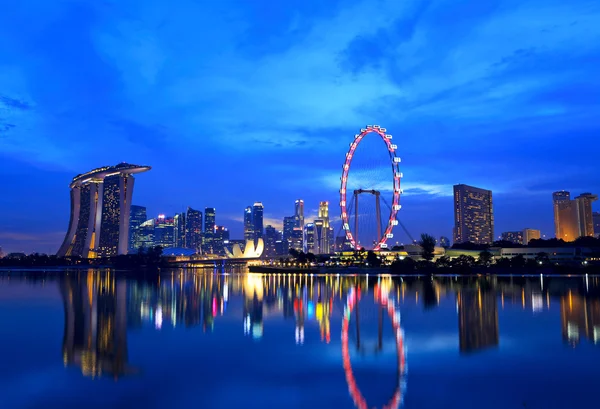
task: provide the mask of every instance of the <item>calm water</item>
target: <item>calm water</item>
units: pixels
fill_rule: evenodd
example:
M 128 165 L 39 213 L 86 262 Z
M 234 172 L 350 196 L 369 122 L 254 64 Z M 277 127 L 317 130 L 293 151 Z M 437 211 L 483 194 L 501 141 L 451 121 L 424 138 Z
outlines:
M 596 392 L 600 379 L 600 278 L 501 277 L 481 278 L 430 278 L 267 276 L 238 273 L 223 274 L 211 271 L 201 272 L 178 271 L 140 280 L 120 278 L 119 273 L 91 271 L 47 278 L 0 274 L 0 409 L 50 408 L 312 408 L 457 408 L 512 408 L 567 409 L 600 407 Z

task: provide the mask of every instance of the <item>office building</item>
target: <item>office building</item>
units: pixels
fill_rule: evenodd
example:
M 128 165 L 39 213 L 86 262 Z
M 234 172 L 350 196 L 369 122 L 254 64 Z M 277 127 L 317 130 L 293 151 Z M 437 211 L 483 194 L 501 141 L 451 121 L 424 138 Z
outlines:
M 225 245 L 229 243 L 230 239 L 230 235 L 228 229 L 223 226 L 216 226 L 214 236 L 214 247 L 213 249 L 215 254 L 221 255 L 225 255 Z
M 541 234 L 540 230 L 525 228 L 523 231 L 523 244 L 528 245 L 530 241 L 536 239 L 536 240 L 541 238 Z
M 274 257 L 279 254 L 282 254 L 278 251 L 277 244 L 278 242 L 282 242 L 281 238 L 281 234 L 271 225 L 267 225 L 265 228 L 265 249 L 264 253 L 266 257 Z M 281 249 L 278 250 L 281 251 Z
M 202 226 L 203 216 L 201 211 L 193 209 L 190 207 L 188 207 L 185 220 L 186 226 L 185 230 L 186 238 L 185 242 L 186 246 L 184 247 L 197 251 L 201 249 L 202 243 Z
M 175 233 L 174 246 L 177 248 L 187 248 L 186 243 L 186 213 L 181 213 L 174 216 L 174 235 Z
M 73 256 L 88 258 L 111 256 L 127 253 L 129 245 L 129 223 L 134 184 L 134 174 L 149 171 L 150 167 L 122 163 L 115 166 L 110 166 L 94 169 L 86 173 L 75 176 L 70 184 L 71 194 L 71 207 L 69 227 L 64 240 L 57 254 L 58 257 Z
M 592 216 L 593 220 L 594 228 L 594 233 L 596 237 L 600 237 L 600 212 L 593 212 Z
M 154 233 L 155 219 L 149 219 L 137 228 L 135 234 L 135 240 L 133 244 L 133 251 L 136 252 L 140 250 L 140 249 L 147 250 L 154 246 Z
M 215 208 L 205 208 L 204 217 L 204 227 L 202 241 L 202 250 L 203 254 L 214 254 L 214 238 L 216 223 L 216 212 Z
M 315 254 L 318 251 L 316 238 L 316 228 L 314 223 L 306 223 L 305 226 L 304 236 L 305 238 L 305 248 L 307 253 L 311 253 Z
M 304 241 L 305 239 L 303 235 L 304 233 L 305 222 L 304 217 L 304 201 L 300 199 L 295 201 L 295 211 L 294 215 L 295 219 L 295 227 L 299 229 L 302 234 L 302 238 L 301 249 L 306 251 Z
M 454 234 L 454 243 L 460 243 L 469 242 L 477 244 L 492 244 L 494 236 L 494 223 L 492 193 L 491 191 L 462 184 L 454 185 L 454 217 L 455 221 Z
M 129 221 L 129 238 L 128 251 L 131 252 L 136 250 L 134 245 L 137 240 L 136 236 L 139 228 L 147 219 L 147 212 L 146 207 L 134 205 L 131 205 Z
M 247 206 L 244 211 L 244 238 L 246 241 L 250 240 L 254 240 L 253 219 L 252 208 L 251 206 Z
M 579 214 L 579 236 L 590 237 L 594 237 L 594 226 L 592 208 L 592 203 L 598 200 L 598 196 L 590 193 L 583 193 L 574 200 L 576 200 Z
M 476 291 L 464 290 L 459 292 L 457 298 L 459 322 L 459 346 L 461 353 L 468 353 L 499 345 L 499 335 L 498 314 L 496 294 L 492 291 L 485 291 L 480 289 Z
M 504 241 L 510 242 L 516 244 L 521 245 L 524 243 L 523 232 L 521 231 L 511 231 L 509 232 L 503 232 L 501 235 L 501 239 Z
M 329 208 L 329 204 L 326 200 L 319 203 L 318 219 L 323 221 L 323 228 L 324 232 L 319 239 L 319 254 L 329 254 L 331 250 L 330 247 L 332 242 L 330 239 L 329 228 L 330 230 Z
M 174 247 L 175 243 L 175 236 L 174 219 L 171 217 L 167 217 L 162 214 L 157 217 L 154 226 L 154 246 L 159 246 L 163 248 L 167 248 Z
M 283 233 L 282 240 L 286 248 L 284 254 L 286 254 L 292 246 L 293 239 L 294 233 L 294 229 L 296 224 L 295 220 L 295 216 L 291 216 L 289 217 L 284 217 L 283 224 Z
M 256 241 L 261 238 L 263 238 L 264 232 L 263 222 L 264 214 L 264 208 L 263 204 L 259 202 L 255 202 L 253 206 L 252 215 L 252 222 L 254 237 L 252 238 Z
M 328 254 L 323 247 L 327 241 L 326 237 L 328 232 L 323 225 L 325 224 L 324 220 L 316 219 L 314 222 L 314 254 Z

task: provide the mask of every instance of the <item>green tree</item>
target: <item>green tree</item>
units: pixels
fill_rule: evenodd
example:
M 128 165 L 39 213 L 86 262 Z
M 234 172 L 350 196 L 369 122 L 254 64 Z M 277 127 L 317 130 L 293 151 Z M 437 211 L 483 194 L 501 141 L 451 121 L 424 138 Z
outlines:
M 421 239 L 419 243 L 422 249 L 421 255 L 424 260 L 429 261 L 433 260 L 434 256 L 435 247 L 436 241 L 434 237 L 428 234 L 424 233 L 421 235 Z
M 438 258 L 435 263 L 436 267 L 441 268 L 447 268 L 451 266 L 451 259 L 447 256 L 443 256 L 439 258 Z
M 493 260 L 493 256 L 492 255 L 489 251 L 485 250 L 479 253 L 479 264 L 480 264 L 487 267 L 491 265 Z

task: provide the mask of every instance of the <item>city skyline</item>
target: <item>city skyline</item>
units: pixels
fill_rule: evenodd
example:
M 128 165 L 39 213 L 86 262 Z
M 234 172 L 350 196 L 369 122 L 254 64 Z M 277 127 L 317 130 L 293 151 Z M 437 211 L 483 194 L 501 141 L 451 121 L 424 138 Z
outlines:
M 0 210 L 7 216 L 0 221 L 0 245 L 4 251 L 56 253 L 68 227 L 69 196 L 64 186 L 80 171 L 119 162 L 144 163 L 154 167 L 137 186 L 133 204 L 147 207 L 148 215 L 183 213 L 188 206 L 197 209 L 214 207 L 233 238 L 242 238 L 241 209 L 257 200 L 264 204 L 264 224 L 280 227 L 284 217 L 292 215 L 294 199 L 303 198 L 307 222 L 315 220 L 320 201 L 329 201 L 332 225 L 339 218 L 338 197 L 340 169 L 349 143 L 358 128 L 370 122 L 384 125 L 395 137 L 404 175 L 400 219 L 413 235 L 452 236 L 452 185 L 464 183 L 493 191 L 495 233 L 531 227 L 550 238 L 554 233 L 552 191 L 600 192 L 593 161 L 581 161 L 581 153 L 599 147 L 597 118 L 600 114 L 600 83 L 592 72 L 600 55 L 599 5 L 586 1 L 566 2 L 533 0 L 519 7 L 507 1 L 478 5 L 383 1 L 307 2 L 258 13 L 264 8 L 260 1 L 184 2 L 171 9 L 161 2 L 75 5 L 67 2 L 10 5 L 0 18 L 0 35 L 14 40 L 0 44 L 0 176 L 4 182 Z M 379 26 L 365 23 L 364 15 L 389 15 Z M 197 14 L 218 25 L 197 25 Z M 400 240 L 407 240 L 399 228 L 394 229 Z M 591 208 L 600 211 L 598 201 Z

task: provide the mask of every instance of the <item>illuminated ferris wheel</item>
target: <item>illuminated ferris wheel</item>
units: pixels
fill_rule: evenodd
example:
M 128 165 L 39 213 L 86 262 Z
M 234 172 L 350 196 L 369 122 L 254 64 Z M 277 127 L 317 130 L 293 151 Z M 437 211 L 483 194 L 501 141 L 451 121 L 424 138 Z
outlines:
M 348 241 L 354 249 L 367 248 L 375 251 L 387 248 L 387 240 L 393 238 L 393 227 L 398 225 L 397 214 L 401 208 L 400 201 L 401 189 L 400 184 L 402 176 L 399 166 L 401 159 L 396 155 L 397 145 L 392 143 L 392 135 L 386 134 L 386 129 L 376 125 L 368 125 L 356 134 L 345 159 L 341 178 L 340 199 L 342 226 Z M 389 212 L 382 216 L 382 202 Z

